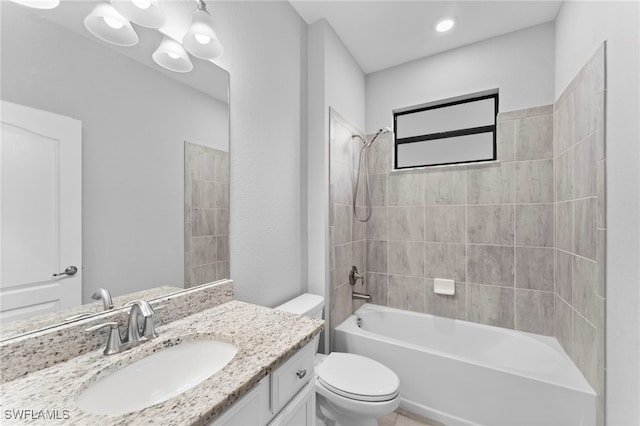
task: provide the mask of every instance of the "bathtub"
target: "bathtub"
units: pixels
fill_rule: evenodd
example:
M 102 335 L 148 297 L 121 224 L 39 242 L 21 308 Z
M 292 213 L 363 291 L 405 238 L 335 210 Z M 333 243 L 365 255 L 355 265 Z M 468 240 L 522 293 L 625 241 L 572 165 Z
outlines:
M 469 322 L 416 313 L 370 304 L 365 304 L 335 329 L 335 350 L 363 355 L 383 363 L 399 375 L 401 386 L 401 407 L 415 413 L 448 425 L 550 425 L 592 425 L 596 423 L 596 394 L 554 338 Z

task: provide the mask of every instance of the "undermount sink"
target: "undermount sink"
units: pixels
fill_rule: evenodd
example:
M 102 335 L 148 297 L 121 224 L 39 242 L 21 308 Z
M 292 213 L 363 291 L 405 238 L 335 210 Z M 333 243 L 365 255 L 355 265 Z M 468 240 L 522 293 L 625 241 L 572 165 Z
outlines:
M 159 351 L 122 368 L 90 385 L 77 396 L 76 405 L 81 409 L 89 413 L 105 415 L 119 415 L 143 409 L 170 399 L 194 387 L 225 367 L 234 357 L 238 350 L 236 346 L 226 342 L 214 340 L 196 340 L 182 343 L 164 350 Z

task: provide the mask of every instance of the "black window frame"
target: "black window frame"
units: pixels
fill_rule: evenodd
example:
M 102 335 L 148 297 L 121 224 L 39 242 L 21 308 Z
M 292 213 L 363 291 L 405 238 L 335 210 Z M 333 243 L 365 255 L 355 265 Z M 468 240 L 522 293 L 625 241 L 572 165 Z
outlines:
M 471 97 L 454 101 L 447 101 L 427 106 L 408 109 L 393 113 L 394 131 L 394 170 L 398 170 L 449 165 L 477 163 L 497 160 L 497 116 L 498 112 L 499 92 Z M 400 116 L 435 109 L 484 100 L 487 99 L 494 99 L 494 121 L 493 125 L 462 129 L 421 135 L 403 138 L 397 138 L 398 130 L 397 117 Z M 491 158 L 454 162 L 417 165 L 398 167 L 398 145 L 438 139 L 445 139 L 449 138 L 491 132 L 493 135 L 493 154 Z

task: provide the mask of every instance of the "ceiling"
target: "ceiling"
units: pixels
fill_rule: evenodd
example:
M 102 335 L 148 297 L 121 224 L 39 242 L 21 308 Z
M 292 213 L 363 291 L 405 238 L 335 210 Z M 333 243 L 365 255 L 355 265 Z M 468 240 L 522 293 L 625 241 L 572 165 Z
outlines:
M 319 1 L 289 0 L 292 5 L 307 23 L 311 24 L 323 18 L 329 22 L 366 75 L 373 72 L 500 35 L 554 20 L 562 1 L 426 1 L 372 1 L 368 0 L 348 1 Z M 447 33 L 437 33 L 433 27 L 442 17 L 454 16 L 457 22 L 456 26 Z
M 210 61 L 205 61 L 192 57 L 194 68 L 190 73 L 176 73 L 160 67 L 152 60 L 151 55 L 160 43 L 162 34 L 154 30 L 135 25 L 135 29 L 140 40 L 135 46 L 124 48 L 101 41 L 90 34 L 83 25 L 84 18 L 92 11 L 95 6 L 105 0 L 62 0 L 59 6 L 50 10 L 41 10 L 24 7 L 7 1 L 2 7 L 15 9 L 14 14 L 18 16 L 29 14 L 40 19 L 45 19 L 64 27 L 103 46 L 139 62 L 158 72 L 172 79 L 182 83 L 228 104 L 229 76 L 227 72 Z M 177 39 L 181 39 L 188 27 L 193 9 L 193 0 L 162 0 L 162 5 L 170 19 L 166 26 L 160 29 L 162 33 L 167 34 Z

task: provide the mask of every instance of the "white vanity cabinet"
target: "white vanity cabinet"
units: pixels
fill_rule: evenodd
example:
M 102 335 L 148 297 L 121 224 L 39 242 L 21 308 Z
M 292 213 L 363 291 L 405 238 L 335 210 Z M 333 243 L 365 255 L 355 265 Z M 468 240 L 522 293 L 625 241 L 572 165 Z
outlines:
M 315 394 L 314 367 L 315 341 L 312 341 L 290 359 L 259 382 L 255 388 L 236 402 L 208 426 L 315 426 Z

